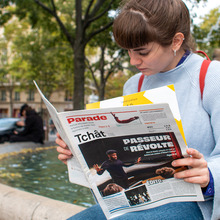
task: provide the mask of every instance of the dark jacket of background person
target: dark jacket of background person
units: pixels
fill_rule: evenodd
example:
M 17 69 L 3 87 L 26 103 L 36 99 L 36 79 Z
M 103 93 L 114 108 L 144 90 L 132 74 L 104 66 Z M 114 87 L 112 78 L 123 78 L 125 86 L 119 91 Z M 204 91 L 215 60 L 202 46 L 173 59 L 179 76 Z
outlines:
M 44 137 L 43 122 L 42 118 L 32 109 L 27 109 L 26 112 L 26 116 L 24 130 L 19 133 L 15 135 L 11 136 L 10 141 L 13 142 L 18 142 L 29 141 L 41 143 L 43 144 Z

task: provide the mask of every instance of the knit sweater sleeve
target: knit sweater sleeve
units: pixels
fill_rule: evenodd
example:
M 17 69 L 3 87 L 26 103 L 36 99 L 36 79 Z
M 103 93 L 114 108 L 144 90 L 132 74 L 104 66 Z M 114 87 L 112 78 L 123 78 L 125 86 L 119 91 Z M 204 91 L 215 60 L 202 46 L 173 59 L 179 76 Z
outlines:
M 205 110 L 206 110 L 210 117 L 210 121 L 212 126 L 215 143 L 215 147 L 213 148 L 209 158 L 207 158 L 208 166 L 212 174 L 214 182 L 214 192 L 215 190 L 214 199 L 213 215 L 212 218 L 215 219 L 219 219 L 220 217 L 220 208 L 219 210 L 220 204 L 220 160 L 220 62 L 216 61 L 212 61 L 212 62 L 209 67 L 207 73 L 205 80 L 205 85 L 203 95 L 203 106 Z

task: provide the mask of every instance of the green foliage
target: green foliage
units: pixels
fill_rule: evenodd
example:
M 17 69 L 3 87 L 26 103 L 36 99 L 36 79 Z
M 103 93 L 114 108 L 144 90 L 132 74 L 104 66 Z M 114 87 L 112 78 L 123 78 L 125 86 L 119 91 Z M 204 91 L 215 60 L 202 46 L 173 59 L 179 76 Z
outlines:
M 122 96 L 123 90 L 123 86 L 126 81 L 130 78 L 130 75 L 120 71 L 119 72 L 111 76 L 107 83 L 106 88 L 106 94 L 105 98 L 108 99 L 116 97 Z
M 63 44 L 59 37 L 59 34 L 54 33 L 51 35 L 46 31 L 41 29 L 37 29 L 36 32 L 33 32 L 23 39 L 21 38 L 16 42 L 17 48 L 20 52 L 18 58 L 21 56 L 28 63 L 29 69 L 26 73 L 22 78 L 24 83 L 33 85 L 32 81 L 34 80 L 38 81 L 41 86 L 49 97 L 53 90 L 59 86 L 64 88 L 68 87 L 69 82 L 64 79 L 69 72 L 73 70 L 72 59 L 70 50 L 68 46 L 67 47 L 64 41 Z M 59 42 L 59 44 L 56 43 Z
M 49 97 L 53 90 L 57 88 L 58 86 L 67 88 L 72 86 L 72 80 L 64 80 L 64 78 L 69 79 L 68 75 L 72 74 L 73 68 L 72 55 L 72 51 L 56 29 L 53 29 L 52 34 L 49 30 L 38 27 L 34 28 L 29 25 L 29 17 L 18 22 L 18 19 L 14 19 L 4 27 L 4 43 L 0 44 L 1 48 L 8 48 L 11 54 L 8 51 L 5 59 L 7 60 L 7 64 L 1 65 L 1 75 L 6 72 L 16 81 L 21 83 L 21 88 L 26 89 L 27 85 L 33 88 L 33 80 L 35 80 L 42 86 L 48 97 Z
M 213 50 L 216 48 L 220 48 L 220 7 L 219 7 L 209 11 L 211 12 L 203 17 L 203 22 L 199 25 L 198 26 L 194 25 L 193 33 L 194 37 L 195 38 L 197 43 L 198 49 L 202 50 L 208 53 L 209 57 L 212 57 Z
M 7 48 L 7 55 L 0 57 L 7 60 L 4 65 L 0 63 L 1 71 L 1 75 L 6 72 L 10 75 L 17 81 L 21 82 L 21 88 L 26 88 L 28 84 L 33 88 L 33 80 L 36 80 L 42 87 L 49 97 L 52 91 L 59 86 L 67 89 L 73 86 L 73 79 L 72 75 L 73 69 L 72 53 L 71 49 L 67 43 L 66 40 L 60 32 L 54 19 L 46 19 L 46 15 L 36 11 L 36 5 L 32 3 L 33 9 L 32 14 L 25 9 L 25 18 L 23 15 L 22 10 L 18 14 L 18 7 L 21 7 L 25 2 L 21 0 L 16 8 L 11 6 L 4 9 L 5 11 L 9 11 L 13 14 L 13 18 L 7 23 L 5 23 L 4 30 L 4 37 L 0 46 L 0 48 Z M 31 5 L 27 3 L 26 8 L 31 7 Z

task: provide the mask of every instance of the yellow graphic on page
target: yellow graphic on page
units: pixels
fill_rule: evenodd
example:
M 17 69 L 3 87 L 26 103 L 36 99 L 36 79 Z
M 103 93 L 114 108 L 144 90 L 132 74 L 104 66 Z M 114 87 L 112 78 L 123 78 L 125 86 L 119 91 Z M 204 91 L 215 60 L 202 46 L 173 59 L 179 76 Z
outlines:
M 176 97 L 174 86 L 175 85 L 167 85 L 169 86 L 165 86 L 141 92 L 128 95 L 115 98 L 94 103 L 88 104 L 86 106 L 87 109 L 106 108 L 128 106 L 134 105 L 153 104 L 164 103 L 168 103 L 172 112 L 178 127 L 185 143 L 187 145 L 181 121 L 178 104 Z
M 129 95 L 124 96 L 124 99 L 123 106 L 140 105 L 147 104 L 153 104 L 153 102 L 148 99 L 144 96 L 145 91 L 143 92 L 141 92 Z

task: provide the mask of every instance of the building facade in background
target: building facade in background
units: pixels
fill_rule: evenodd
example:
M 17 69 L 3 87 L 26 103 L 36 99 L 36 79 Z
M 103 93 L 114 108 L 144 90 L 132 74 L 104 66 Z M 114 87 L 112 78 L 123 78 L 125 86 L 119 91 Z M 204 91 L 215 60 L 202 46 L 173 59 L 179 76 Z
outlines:
M 16 90 L 16 86 L 11 92 L 10 87 L 11 86 L 7 86 L 3 85 L 5 86 L 0 86 L 0 118 L 13 117 L 19 117 L 20 108 L 25 102 L 29 105 L 39 113 L 43 114 L 46 110 L 46 107 L 42 101 L 36 89 L 28 89 L 24 91 Z M 62 90 L 56 90 L 56 91 L 52 93 L 50 97 L 50 101 L 54 106 L 57 110 L 59 112 L 71 110 L 73 109 L 72 101 L 72 97 L 70 97 L 66 91 Z

